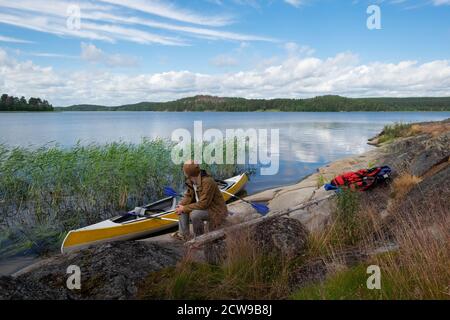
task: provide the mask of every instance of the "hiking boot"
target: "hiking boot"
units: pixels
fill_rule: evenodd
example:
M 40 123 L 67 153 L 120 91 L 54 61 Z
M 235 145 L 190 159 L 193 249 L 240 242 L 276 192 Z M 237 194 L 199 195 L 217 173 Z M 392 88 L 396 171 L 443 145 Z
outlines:
M 187 242 L 186 241 L 190 240 L 190 236 L 181 234 L 179 231 L 177 231 L 171 234 L 172 239 L 173 238 L 181 241 Z

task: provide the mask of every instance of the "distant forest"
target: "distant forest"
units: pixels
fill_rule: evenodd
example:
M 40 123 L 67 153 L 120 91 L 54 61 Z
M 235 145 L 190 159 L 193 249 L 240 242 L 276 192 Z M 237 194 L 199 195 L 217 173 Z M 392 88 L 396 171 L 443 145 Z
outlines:
M 450 97 L 425 97 L 403 98 L 348 98 L 334 95 L 320 96 L 314 98 L 302 99 L 260 99 L 228 98 L 201 95 L 193 97 L 185 98 L 174 101 L 164 102 L 144 102 L 110 107 L 98 105 L 75 105 L 67 107 L 54 108 L 59 111 L 180 111 L 273 111 L 316 112 L 363 111 L 450 111 Z
M 19 97 L 10 96 L 7 94 L 2 94 L 0 100 L 0 111 L 53 111 L 53 106 L 46 100 L 42 100 L 39 98 L 30 97 L 27 102 L 26 97 L 17 98 Z

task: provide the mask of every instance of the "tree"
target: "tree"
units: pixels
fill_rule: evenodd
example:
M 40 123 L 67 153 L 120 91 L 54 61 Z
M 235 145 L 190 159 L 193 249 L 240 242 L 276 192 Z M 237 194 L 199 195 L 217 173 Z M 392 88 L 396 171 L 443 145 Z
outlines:
M 0 98 L 0 111 L 53 111 L 53 107 L 47 100 L 43 100 L 39 98 L 30 97 L 28 102 L 24 96 L 20 98 L 14 96 L 10 96 L 6 94 L 2 94 Z

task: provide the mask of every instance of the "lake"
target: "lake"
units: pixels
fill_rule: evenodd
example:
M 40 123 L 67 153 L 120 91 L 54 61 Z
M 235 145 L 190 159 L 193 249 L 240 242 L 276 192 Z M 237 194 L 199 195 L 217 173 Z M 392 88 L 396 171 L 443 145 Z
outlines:
M 179 113 L 172 112 L 55 112 L 51 113 L 0 113 L 0 142 L 12 146 L 20 146 L 35 147 L 50 143 L 56 143 L 64 147 L 70 147 L 79 141 L 84 144 L 93 143 L 105 143 L 115 141 L 139 142 L 143 137 L 152 138 L 161 137 L 169 139 L 174 129 L 183 128 L 192 132 L 194 121 L 202 121 L 204 131 L 210 128 L 216 128 L 225 133 L 225 129 L 279 129 L 280 139 L 279 170 L 276 175 L 268 176 L 254 175 L 248 185 L 247 191 L 251 193 L 286 184 L 291 184 L 316 171 L 317 168 L 337 159 L 367 151 L 372 147 L 367 144 L 367 139 L 375 135 L 387 124 L 398 122 L 411 122 L 441 120 L 450 117 L 450 112 L 386 112 L 316 113 L 312 112 L 298 113 L 243 112 L 236 113 L 200 112 Z

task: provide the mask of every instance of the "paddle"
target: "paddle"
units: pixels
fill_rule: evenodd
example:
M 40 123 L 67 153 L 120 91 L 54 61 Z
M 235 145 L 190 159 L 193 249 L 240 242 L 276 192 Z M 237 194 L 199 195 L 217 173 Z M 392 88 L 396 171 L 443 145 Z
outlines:
M 265 215 L 269 212 L 269 208 L 267 206 L 260 204 L 248 201 L 235 195 L 223 190 L 219 190 L 222 192 L 229 195 L 234 198 L 238 199 L 246 203 L 251 205 L 257 212 L 264 216 Z M 176 191 L 170 187 L 164 187 L 164 194 L 167 196 L 171 196 L 175 197 L 178 196 L 183 196 L 179 194 Z
M 144 217 L 148 219 L 157 219 L 169 221 L 178 222 L 178 220 L 176 219 L 167 218 L 156 216 L 151 215 L 147 216 L 145 214 L 143 215 L 139 213 L 133 212 L 135 211 L 131 211 L 126 213 L 122 216 L 130 215 L 128 216 Z M 166 213 L 162 213 L 160 214 L 164 214 Z

